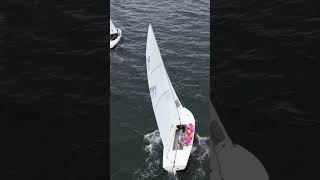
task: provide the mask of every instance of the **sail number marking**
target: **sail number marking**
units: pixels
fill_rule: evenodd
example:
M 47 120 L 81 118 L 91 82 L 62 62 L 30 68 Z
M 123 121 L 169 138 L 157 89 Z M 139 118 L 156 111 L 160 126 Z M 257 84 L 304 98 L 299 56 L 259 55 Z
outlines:
M 147 59 L 148 70 L 150 70 L 150 56 L 148 56 Z
M 151 98 L 157 97 L 156 96 L 156 86 L 151 86 L 149 89 Z

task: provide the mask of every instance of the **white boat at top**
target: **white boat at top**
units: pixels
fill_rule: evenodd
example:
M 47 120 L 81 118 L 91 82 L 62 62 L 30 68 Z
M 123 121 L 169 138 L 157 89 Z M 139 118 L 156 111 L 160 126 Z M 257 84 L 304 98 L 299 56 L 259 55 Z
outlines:
M 195 120 L 193 115 L 187 108 L 183 107 L 172 85 L 164 65 L 151 24 L 149 25 L 147 38 L 146 51 L 146 61 L 148 82 L 149 88 L 153 109 L 163 146 L 163 167 L 166 171 L 175 173 L 176 171 L 185 169 L 187 165 L 192 148 L 195 131 Z
M 120 40 L 122 35 L 122 31 L 118 28 L 117 29 L 111 20 L 110 18 L 110 49 L 114 47 Z

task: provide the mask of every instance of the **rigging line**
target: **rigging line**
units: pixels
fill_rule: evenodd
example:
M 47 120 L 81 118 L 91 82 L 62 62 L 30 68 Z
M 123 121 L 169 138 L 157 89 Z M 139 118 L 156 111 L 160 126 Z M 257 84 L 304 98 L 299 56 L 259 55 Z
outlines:
M 166 154 L 167 159 L 169 160 L 168 153 L 169 155 L 170 149 L 168 149 L 168 152 Z M 173 139 L 172 137 L 173 141 L 171 140 L 173 144 L 174 142 L 175 133 L 173 133 Z M 171 161 L 170 162 L 173 164 Z
M 169 80 L 169 77 L 165 67 L 164 64 L 163 64 L 165 72 L 166 72 L 167 80 L 170 87 L 169 86 L 171 94 L 174 101 L 175 103 L 175 99 L 172 91 L 173 86 L 172 88 L 171 83 Z M 177 112 L 180 124 L 181 126 L 181 120 L 180 115 L 176 106 L 175 104 L 175 108 Z M 177 150 L 176 148 L 175 156 L 172 169 L 174 170 L 176 157 L 177 153 L 178 148 Z M 174 134 L 175 136 L 175 133 Z
M 173 164 L 172 168 L 174 172 L 175 163 L 177 152 L 178 149 L 176 149 L 174 161 L 173 162 L 169 159 L 168 154 L 170 152 L 170 148 L 166 154 L 167 159 L 172 163 L 170 164 Z M 174 142 L 175 132 L 173 135 L 173 144 Z
M 173 169 L 174 172 L 175 163 L 177 152 L 178 149 L 176 149 L 174 161 L 173 166 L 172 170 Z
M 177 152 L 178 149 L 176 149 L 174 160 L 172 164 L 173 164 L 172 169 L 174 172 L 175 163 Z M 175 137 L 175 132 L 174 135 Z M 173 143 L 174 143 L 174 142 L 173 141 Z
M 172 85 L 170 81 L 169 82 L 169 77 L 165 67 L 163 64 L 164 68 L 164 69 L 166 73 L 168 84 L 170 85 L 169 89 L 170 87 L 170 90 L 172 97 L 175 103 L 175 100 L 172 90 L 171 86 L 172 88 L 171 84 Z M 181 120 L 180 115 L 177 108 L 175 104 L 175 106 L 176 108 L 175 108 L 177 112 L 179 118 L 180 124 L 181 126 Z

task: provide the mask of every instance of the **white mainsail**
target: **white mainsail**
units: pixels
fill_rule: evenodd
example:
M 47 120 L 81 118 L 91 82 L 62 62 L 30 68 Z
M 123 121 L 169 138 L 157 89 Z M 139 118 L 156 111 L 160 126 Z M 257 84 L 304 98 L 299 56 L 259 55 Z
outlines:
M 117 30 L 115 26 L 111 20 L 110 18 L 110 34 L 114 34 L 117 33 Z
M 176 125 L 180 123 L 180 121 L 177 107 L 181 107 L 180 102 L 173 88 L 164 66 L 163 62 L 154 34 L 151 24 L 148 29 L 147 41 L 146 50 L 146 57 L 147 73 L 149 89 L 153 108 L 158 127 L 164 148 L 164 153 L 167 153 L 173 141 L 174 135 L 176 129 Z

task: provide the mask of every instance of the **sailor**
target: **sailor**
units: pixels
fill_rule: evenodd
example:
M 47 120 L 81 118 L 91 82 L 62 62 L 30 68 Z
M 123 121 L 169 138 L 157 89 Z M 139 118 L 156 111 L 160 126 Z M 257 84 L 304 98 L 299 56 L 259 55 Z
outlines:
M 115 33 L 110 35 L 110 39 L 113 41 L 114 40 L 118 37 L 118 33 Z
M 192 137 L 193 136 L 187 136 L 185 140 L 185 144 L 189 145 L 191 143 Z
M 186 124 L 182 125 L 183 134 L 184 133 L 186 129 L 186 125 L 184 125 Z
M 189 129 L 188 127 L 187 132 L 185 139 L 185 142 L 188 146 L 191 142 L 192 138 L 192 132 L 190 128 Z
M 180 125 L 177 125 L 176 128 L 177 128 L 176 131 L 179 131 L 182 127 L 181 123 Z
M 189 123 L 188 125 L 190 126 L 188 127 L 191 131 L 191 134 L 194 130 L 194 128 L 193 124 Z

